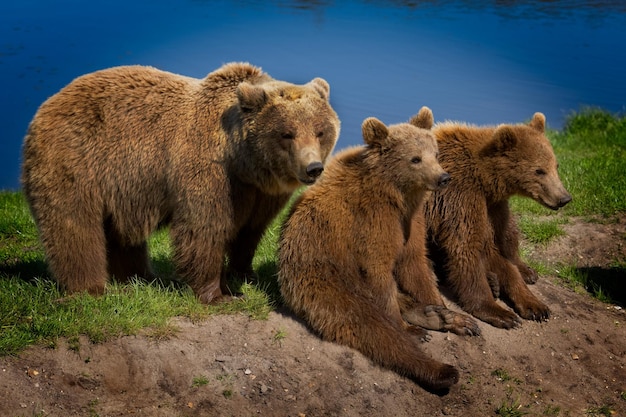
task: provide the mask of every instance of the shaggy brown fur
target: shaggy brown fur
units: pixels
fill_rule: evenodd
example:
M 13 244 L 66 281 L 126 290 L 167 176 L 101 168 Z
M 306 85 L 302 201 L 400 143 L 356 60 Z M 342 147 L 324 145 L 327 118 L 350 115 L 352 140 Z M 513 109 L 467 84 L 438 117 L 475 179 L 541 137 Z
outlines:
M 303 193 L 295 203 L 281 233 L 279 253 L 279 281 L 284 301 L 325 339 L 355 348 L 379 364 L 409 376 L 426 387 L 437 389 L 447 388 L 458 381 L 458 373 L 455 368 L 427 357 L 420 348 L 420 338 L 425 332 L 404 322 L 394 267 L 403 254 L 407 240 L 416 233 L 412 225 L 412 220 L 429 191 L 437 189 L 447 182 L 448 176 L 437 163 L 437 144 L 431 132 L 432 112 L 424 107 L 409 123 L 387 126 L 372 117 L 363 122 L 363 137 L 367 146 L 348 149 L 337 155 L 329 164 L 321 179 Z
M 178 273 L 189 283 L 202 302 L 218 301 L 227 291 L 223 264 L 227 255 L 233 273 L 250 274 L 253 253 L 265 228 L 300 184 L 312 184 L 322 171 L 324 163 L 334 146 L 339 130 L 339 121 L 329 102 L 329 85 L 319 77 L 302 86 L 275 80 L 256 67 L 243 63 L 231 63 L 200 80 L 141 66 L 115 67 L 79 77 L 42 105 L 31 123 L 25 140 L 22 184 L 40 233 L 51 271 L 60 284 L 71 292 L 86 290 L 94 294 L 103 293 L 109 275 L 122 279 L 134 275 L 151 276 L 146 239 L 159 225 L 170 224 Z
M 556 211 L 572 199 L 561 183 L 557 170 L 557 162 L 551 146 L 544 134 L 545 116 L 537 112 L 528 125 L 502 125 L 495 127 L 478 127 L 452 123 L 439 124 L 433 130 L 438 140 L 441 166 L 452 175 L 449 187 L 436 194 L 426 204 L 427 221 L 431 255 L 436 263 L 439 276 L 446 277 L 461 306 L 476 317 L 498 327 L 509 328 L 519 324 L 519 317 L 513 312 L 499 305 L 493 297 L 500 295 L 511 304 L 516 313 L 526 319 L 544 320 L 549 316 L 549 308 L 532 294 L 525 282 L 531 283 L 536 280 L 537 274 L 520 260 L 519 253 L 519 231 L 509 209 L 508 200 L 513 195 L 527 196 Z

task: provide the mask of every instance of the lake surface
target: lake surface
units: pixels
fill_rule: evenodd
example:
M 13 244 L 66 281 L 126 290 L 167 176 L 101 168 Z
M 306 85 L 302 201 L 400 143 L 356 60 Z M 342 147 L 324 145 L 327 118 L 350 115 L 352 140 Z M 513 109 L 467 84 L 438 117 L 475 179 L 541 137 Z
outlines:
M 29 123 L 41 102 L 79 75 L 115 65 L 141 64 L 200 78 L 229 61 L 245 61 L 260 66 L 274 78 L 301 84 L 319 75 L 331 84 L 331 102 L 343 123 L 337 149 L 361 143 L 360 122 L 372 115 L 389 124 L 406 121 L 425 104 L 433 110 L 436 121 L 457 120 L 477 124 L 513 123 L 528 120 L 536 110 L 545 113 L 549 128 L 561 129 L 566 116 L 586 106 L 597 106 L 619 114 L 626 108 L 626 3 L 622 1 L 482 1 L 460 0 L 386 1 L 314 1 L 103 0 L 24 0 L 0 4 L 0 189 L 18 189 L 22 139 Z

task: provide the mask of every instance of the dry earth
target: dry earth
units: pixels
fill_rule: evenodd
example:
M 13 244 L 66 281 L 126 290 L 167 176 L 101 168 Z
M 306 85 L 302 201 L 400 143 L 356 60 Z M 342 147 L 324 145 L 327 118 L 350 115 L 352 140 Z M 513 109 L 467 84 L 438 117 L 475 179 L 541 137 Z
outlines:
M 72 350 L 63 340 L 55 350 L 34 346 L 16 357 L 0 358 L 0 416 L 329 416 L 493 416 L 497 415 L 568 416 L 605 415 L 626 416 L 626 313 L 616 304 L 604 304 L 565 286 L 553 276 L 544 276 L 531 289 L 551 306 L 552 316 L 549 321 L 539 323 L 526 321 L 518 328 L 506 331 L 481 323 L 482 335 L 478 337 L 460 337 L 452 334 L 432 333 L 432 340 L 424 344 L 424 349 L 434 357 L 457 366 L 461 373 L 461 381 L 446 394 L 432 394 L 406 378 L 376 366 L 354 350 L 322 341 L 287 311 L 278 310 L 265 321 L 255 321 L 243 316 L 217 316 L 199 324 L 177 318 L 178 334 L 166 340 L 137 336 L 124 337 L 102 344 L 92 344 L 82 339 L 79 350 Z M 564 226 L 567 234 L 549 245 L 530 248 L 528 257 L 550 264 L 555 269 L 562 263 L 576 264 L 590 275 L 618 281 L 619 303 L 624 306 L 625 270 L 613 268 L 615 261 L 626 262 L 626 215 L 612 222 L 590 223 L 574 219 Z M 496 410 L 505 404 L 521 414 L 498 414 Z

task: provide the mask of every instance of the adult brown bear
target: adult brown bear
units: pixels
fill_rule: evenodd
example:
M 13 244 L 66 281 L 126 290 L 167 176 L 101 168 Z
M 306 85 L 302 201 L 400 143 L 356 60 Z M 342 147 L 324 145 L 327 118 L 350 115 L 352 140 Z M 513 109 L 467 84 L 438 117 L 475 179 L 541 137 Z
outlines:
M 85 291 L 95 294 L 103 293 L 108 277 L 151 276 L 146 239 L 159 225 L 170 224 L 177 270 L 203 302 L 219 301 L 227 293 L 224 264 L 228 256 L 230 271 L 239 274 L 252 274 L 251 261 L 256 247 L 266 227 L 300 185 L 313 183 L 320 174 L 338 136 L 340 123 L 329 103 L 329 84 L 319 77 L 302 86 L 272 79 L 258 68 L 245 63 L 230 63 L 201 79 L 196 79 L 141 66 L 115 67 L 79 77 L 42 104 L 30 125 L 25 139 L 22 184 L 40 233 L 50 269 L 57 281 L 70 292 Z

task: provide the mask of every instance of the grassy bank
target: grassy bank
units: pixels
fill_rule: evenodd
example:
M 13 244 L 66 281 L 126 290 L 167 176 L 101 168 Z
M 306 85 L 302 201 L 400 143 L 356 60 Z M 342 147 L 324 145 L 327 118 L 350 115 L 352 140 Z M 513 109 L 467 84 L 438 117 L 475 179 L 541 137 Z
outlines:
M 200 321 L 212 314 L 247 314 L 254 318 L 264 318 L 279 300 L 276 280 L 276 252 L 281 216 L 269 228 L 256 254 L 254 266 L 260 278 L 257 284 L 239 283 L 235 289 L 245 294 L 243 299 L 216 307 L 209 307 L 199 304 L 189 289 L 176 281 L 171 261 L 171 249 L 167 231 L 157 232 L 150 240 L 152 260 L 161 281 L 152 283 L 137 281 L 126 284 L 111 284 L 105 296 L 98 298 L 82 295 L 67 297 L 60 292 L 47 273 L 43 254 L 32 219 L 21 192 L 0 192 L 0 355 L 16 353 L 30 344 L 38 343 L 54 346 L 59 337 L 75 338 L 86 334 L 94 343 L 124 334 L 144 333 L 154 337 L 166 337 L 176 331 L 170 324 L 170 317 L 182 316 Z M 513 210 L 520 215 L 520 225 L 528 240 L 538 245 L 544 244 L 562 233 L 561 225 L 571 216 L 582 216 L 594 221 L 609 221 L 626 210 L 626 119 L 599 110 L 589 109 L 571 116 L 562 132 L 550 131 L 549 135 L 559 160 L 562 180 L 575 199 L 556 214 L 527 199 L 514 198 Z M 626 265 L 617 265 L 618 268 L 626 269 Z

